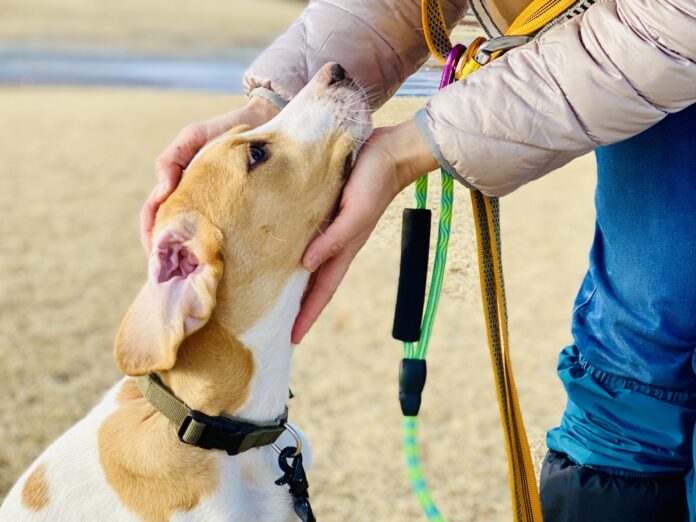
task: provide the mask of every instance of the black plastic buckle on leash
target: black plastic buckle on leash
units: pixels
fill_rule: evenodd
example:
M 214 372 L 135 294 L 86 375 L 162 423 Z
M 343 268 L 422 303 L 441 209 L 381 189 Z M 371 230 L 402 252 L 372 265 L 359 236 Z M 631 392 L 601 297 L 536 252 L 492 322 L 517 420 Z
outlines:
M 290 446 L 280 451 L 278 459 L 278 463 L 283 473 L 281 477 L 275 481 L 275 485 L 282 486 L 288 483 L 293 500 L 293 507 L 296 514 L 302 522 L 316 522 L 309 499 L 308 489 L 309 485 L 303 465 L 303 458 L 302 453 L 298 451 L 296 447 Z
M 178 429 L 178 438 L 184 443 L 206 449 L 213 449 L 224 450 L 229 455 L 236 455 L 252 448 L 256 448 L 273 444 L 285 430 L 285 419 L 281 420 L 278 425 L 264 427 L 259 425 L 226 419 L 222 417 L 212 417 L 195 410 L 190 410 Z

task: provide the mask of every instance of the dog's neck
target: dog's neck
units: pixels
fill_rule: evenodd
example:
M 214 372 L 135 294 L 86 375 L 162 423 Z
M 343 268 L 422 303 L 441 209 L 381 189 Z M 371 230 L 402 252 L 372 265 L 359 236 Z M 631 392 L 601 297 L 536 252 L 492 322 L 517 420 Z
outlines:
M 255 325 L 235 339 L 223 326 L 221 318 L 214 318 L 203 328 L 188 338 L 181 347 L 177 363 L 171 371 L 159 373 L 163 381 L 190 407 L 214 416 L 224 413 L 249 420 L 264 421 L 273 420 L 283 413 L 287 400 L 293 347 L 290 341 L 290 334 L 308 277 L 302 270 L 290 278 L 271 307 Z M 141 394 L 134 380 L 130 379 L 124 382 L 116 397 L 117 409 L 103 423 L 99 430 L 100 461 L 107 481 L 127 507 L 148 520 L 165 520 L 172 512 L 190 509 L 199 499 L 211 494 L 218 487 L 215 457 L 225 454 L 207 451 L 179 442 L 175 425 L 162 415 L 157 415 L 154 408 Z M 242 462 L 271 462 L 255 458 Z
M 309 273 L 304 270 L 299 270 L 291 277 L 275 303 L 266 315 L 252 327 L 240 336 L 240 341 L 253 353 L 255 368 L 247 401 L 235 414 L 242 418 L 255 421 L 270 420 L 278 417 L 283 414 L 289 395 L 291 360 L 294 348 L 291 342 L 291 334 L 295 319 L 299 311 L 301 299 L 307 284 Z
M 190 407 L 210 415 L 225 414 L 252 421 L 271 421 L 283 414 L 288 399 L 291 364 L 293 349 L 290 338 L 292 328 L 309 274 L 303 270 L 298 270 L 290 278 L 269 310 L 249 329 L 235 338 L 224 327 L 224 318 L 213 317 L 206 326 L 186 340 L 180 349 L 178 361 L 174 369 L 161 373 L 162 380 Z

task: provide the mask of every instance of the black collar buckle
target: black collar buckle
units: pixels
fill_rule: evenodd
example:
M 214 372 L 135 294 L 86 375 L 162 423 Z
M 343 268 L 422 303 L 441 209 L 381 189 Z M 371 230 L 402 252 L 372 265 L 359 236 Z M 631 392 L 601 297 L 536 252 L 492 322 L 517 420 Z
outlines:
M 285 416 L 275 424 L 266 426 L 220 417 L 212 417 L 195 410 L 190 410 L 179 427 L 178 432 L 178 438 L 184 443 L 206 449 L 213 449 L 224 450 L 230 455 L 236 455 L 250 449 L 273 444 L 285 430 Z

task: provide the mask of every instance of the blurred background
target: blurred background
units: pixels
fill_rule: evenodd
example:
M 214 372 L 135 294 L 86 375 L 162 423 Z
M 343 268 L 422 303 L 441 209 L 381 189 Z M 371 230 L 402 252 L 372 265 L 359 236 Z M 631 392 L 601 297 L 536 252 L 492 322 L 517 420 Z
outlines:
M 299 15 L 305 2 L 286 0 L 0 0 L 0 216 L 0 388 L 4 400 L 0 415 L 0 498 L 42 449 L 85 414 L 119 377 L 111 356 L 112 342 L 123 314 L 145 280 L 146 260 L 138 239 L 138 211 L 154 182 L 153 160 L 185 125 L 243 105 L 240 78 L 249 62 Z M 411 204 L 410 189 L 395 200 L 321 319 L 296 352 L 290 418 L 306 432 L 315 450 L 315 465 L 310 475 L 313 504 L 319 520 L 384 521 L 422 520 L 409 489 L 400 452 L 400 412 L 396 393 L 401 346 L 389 337 L 397 282 L 401 208 Z M 429 378 L 421 414 L 423 455 L 428 481 L 443 512 L 452 521 L 506 521 L 510 519 L 507 467 L 482 319 L 468 193 L 457 186 L 450 269 L 429 355 Z M 544 433 L 559 421 L 565 398 L 554 374 L 557 351 L 570 342 L 569 321 L 573 299 L 584 272 L 593 230 L 594 162 L 588 156 L 502 200 L 503 247 L 509 298 L 513 359 L 529 436 L 537 459 L 544 455 Z M 412 116 L 435 90 L 439 71 L 425 67 L 375 117 L 377 125 L 394 124 Z M 478 31 L 468 22 L 457 29 L 455 39 L 467 41 Z M 437 176 L 431 176 L 432 207 L 437 207 Z

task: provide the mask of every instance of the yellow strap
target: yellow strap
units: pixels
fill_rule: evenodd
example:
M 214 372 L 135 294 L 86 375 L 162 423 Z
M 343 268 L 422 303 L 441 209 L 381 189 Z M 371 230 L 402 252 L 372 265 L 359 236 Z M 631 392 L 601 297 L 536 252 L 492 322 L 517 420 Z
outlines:
M 513 374 L 509 344 L 507 309 L 502 265 L 499 208 L 498 198 L 489 197 L 473 189 L 471 194 L 476 230 L 482 298 L 486 323 L 489 349 L 495 375 L 495 381 L 500 413 L 505 437 L 505 444 L 508 460 L 510 485 L 512 501 L 513 520 L 520 522 L 542 522 L 543 518 L 537 484 Z M 476 71 L 482 67 L 474 59 L 471 51 L 458 79 Z
M 505 446 L 508 459 L 513 518 L 516 522 L 543 522 L 540 498 L 512 369 L 509 344 L 507 309 L 502 264 L 499 204 L 498 198 L 489 197 L 476 190 L 471 190 L 471 197 L 476 231 L 482 299 L 487 328 L 487 338 L 494 372 L 497 396 L 505 438 Z M 532 0 L 508 29 L 505 35 L 533 35 L 572 6 L 576 0 Z M 422 0 L 422 15 L 425 38 L 431 53 L 443 64 L 451 47 L 439 0 Z M 481 42 L 477 40 L 470 47 L 463 60 L 457 67 L 455 76 L 458 80 L 478 70 L 482 66 L 472 58 Z M 442 41 L 444 32 L 447 42 Z
M 508 335 L 506 302 L 502 270 L 499 219 L 499 202 L 497 198 L 490 198 L 477 191 L 471 191 L 472 206 L 477 234 L 477 243 L 479 258 L 479 270 L 483 305 L 487 328 L 487 334 L 493 368 L 502 424 L 504 430 L 506 450 L 508 458 L 510 484 L 512 499 L 513 519 L 517 521 L 542 521 L 541 506 L 536 485 L 536 479 L 523 423 L 511 364 Z
M 445 64 L 448 55 L 452 46 L 451 43 L 439 0 L 421 0 L 421 9 L 422 25 L 426 42 L 431 53 L 440 63 Z
M 506 35 L 532 35 L 551 22 L 576 3 L 576 0 L 533 0 L 517 17 L 506 32 Z

